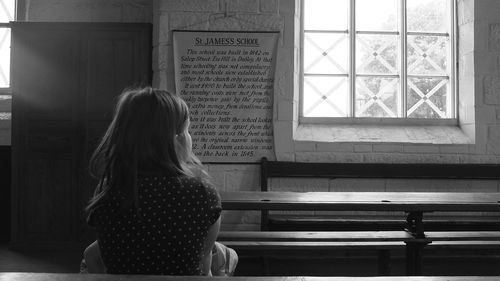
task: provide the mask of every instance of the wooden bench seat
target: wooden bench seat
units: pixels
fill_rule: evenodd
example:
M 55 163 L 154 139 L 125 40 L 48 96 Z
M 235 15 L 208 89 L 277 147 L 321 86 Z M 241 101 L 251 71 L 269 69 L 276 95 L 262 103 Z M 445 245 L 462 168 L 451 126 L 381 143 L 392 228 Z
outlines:
M 236 250 L 239 255 L 246 256 L 279 257 L 290 255 L 304 254 L 318 256 L 327 256 L 340 250 L 375 250 L 378 254 L 378 275 L 390 275 L 390 250 L 405 249 L 407 241 L 413 241 L 413 235 L 404 231 L 383 231 L 375 232 L 371 231 L 341 232 L 294 232 L 254 231 L 224 231 L 219 233 L 218 241 Z M 268 267 L 265 263 L 265 272 L 269 271 Z
M 357 242 L 370 242 L 393 241 L 403 241 L 413 240 L 413 236 L 405 231 L 356 231 L 350 232 L 316 231 L 281 231 L 277 232 L 273 231 L 223 231 L 219 233 L 218 240 L 223 241 L 296 241 L 323 242 L 321 241 L 340 242 L 348 241 Z
M 378 275 L 390 275 L 390 251 L 395 250 L 405 250 L 406 256 L 407 272 L 411 274 L 420 271 L 424 249 L 456 249 L 467 248 L 494 250 L 500 250 L 500 231 L 432 231 L 426 232 L 426 238 L 415 238 L 412 234 L 405 231 L 224 231 L 219 233 L 218 241 L 236 250 L 240 255 L 245 256 L 280 257 L 301 254 L 319 256 L 326 256 L 340 250 L 372 250 L 377 251 L 378 259 Z
M 386 216 L 363 216 L 319 215 L 303 215 L 273 214 L 268 214 L 268 230 L 275 231 L 365 231 L 369 230 L 376 231 L 392 230 L 395 231 L 403 229 L 406 225 L 406 220 L 403 218 L 397 218 Z M 465 231 L 469 230 L 482 231 L 500 231 L 500 217 L 493 216 L 489 217 L 479 216 L 469 216 L 459 220 L 452 220 L 449 218 L 427 218 L 423 223 L 425 231 Z

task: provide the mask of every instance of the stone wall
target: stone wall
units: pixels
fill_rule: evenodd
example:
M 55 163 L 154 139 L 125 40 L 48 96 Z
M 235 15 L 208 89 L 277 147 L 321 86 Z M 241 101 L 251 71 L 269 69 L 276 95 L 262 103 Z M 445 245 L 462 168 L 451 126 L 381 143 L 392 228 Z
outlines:
M 500 43 L 499 15 L 500 1 L 488 1 L 458 0 L 458 16 L 460 39 L 459 61 L 461 66 L 459 75 L 460 79 L 460 128 L 455 128 L 464 136 L 465 141 L 440 142 L 435 140 L 421 142 L 417 140 L 435 137 L 439 132 L 432 133 L 433 128 L 426 128 L 412 141 L 387 142 L 383 141 L 297 141 L 298 83 L 300 45 L 298 29 L 300 8 L 296 0 L 269 1 L 265 0 L 158 0 L 154 9 L 153 22 L 155 27 L 154 60 L 154 85 L 174 91 L 173 55 L 171 37 L 171 30 L 228 30 L 232 31 L 249 30 L 256 31 L 279 30 L 281 34 L 278 52 L 275 89 L 274 123 L 276 155 L 279 160 L 314 162 L 432 163 L 500 163 L 499 137 L 500 111 L 498 104 L 500 97 L 498 75 L 500 61 L 498 54 Z M 496 181 L 452 181 L 432 180 L 419 181 L 395 180 L 368 180 L 336 179 L 300 180 L 272 179 L 271 186 L 276 190 L 319 191 L 469 191 L 500 192 L 500 183 Z M 259 190 L 259 165 L 229 165 L 207 164 L 208 170 L 219 190 Z M 256 228 L 260 218 L 257 212 L 225 212 L 223 228 L 251 229 Z M 386 134 L 382 129 L 374 134 Z M 489 85 L 483 89 L 482 83 Z M 483 14 L 492 15 L 486 18 Z

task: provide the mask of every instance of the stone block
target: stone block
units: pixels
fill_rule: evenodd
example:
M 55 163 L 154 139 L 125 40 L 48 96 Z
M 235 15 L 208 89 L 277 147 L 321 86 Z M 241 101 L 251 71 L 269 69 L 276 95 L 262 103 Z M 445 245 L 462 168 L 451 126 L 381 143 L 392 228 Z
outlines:
M 278 11 L 278 0 L 260 0 L 260 11 L 264 13 L 277 13 Z
M 488 22 L 479 20 L 480 21 L 476 20 L 475 22 L 474 20 L 474 50 L 475 54 L 480 53 L 484 53 L 488 52 L 489 48 L 489 39 L 490 37 L 489 26 Z
M 316 151 L 316 144 L 315 142 L 307 141 L 295 141 L 294 144 L 294 151 L 296 152 L 300 151 L 301 152 L 309 152 Z
M 160 10 L 169 11 L 193 11 L 214 12 L 219 12 L 219 0 L 159 0 L 159 6 Z
M 291 153 L 281 152 L 280 153 L 276 152 L 276 160 L 281 161 L 283 161 L 294 162 L 296 158 L 295 155 L 295 153 Z
M 224 191 L 226 190 L 225 185 L 226 184 L 225 177 L 225 172 L 215 171 L 213 172 L 208 172 L 210 181 L 213 185 L 219 191 Z
M 174 13 L 170 13 L 168 24 L 170 29 L 168 30 L 208 30 L 210 22 L 210 14 L 206 13 L 196 12 L 178 12 Z
M 294 49 L 293 48 L 296 44 L 296 34 L 297 28 L 301 26 L 298 26 L 296 29 L 295 23 L 295 19 L 294 15 L 286 14 L 281 16 L 285 19 L 283 21 L 284 25 L 284 29 L 282 32 L 283 40 L 283 44 L 287 47 Z M 295 61 L 291 60 L 292 64 Z
M 296 5 L 299 5 L 297 0 L 279 0 L 279 13 L 282 14 L 295 14 L 297 9 Z
M 254 13 L 259 12 L 259 0 L 226 0 L 227 5 L 229 13 L 233 12 L 237 12 Z
M 486 152 L 487 154 L 500 155 L 500 128 L 499 124 L 494 126 L 489 126 L 487 130 L 487 137 Z
M 477 1 L 474 1 L 475 17 L 475 21 L 496 22 L 498 22 L 498 16 L 500 13 L 500 3 L 496 0 L 481 0 Z
M 405 155 L 400 153 L 364 153 L 363 156 L 363 163 L 407 163 L 409 157 Z
M 473 52 L 474 50 L 474 26 L 473 22 L 469 22 L 471 23 L 464 24 L 459 27 L 458 31 L 458 35 L 460 39 L 460 44 L 458 44 L 459 54 L 461 55 Z
M 353 152 L 354 150 L 354 145 L 353 143 L 333 142 L 318 142 L 316 146 L 316 150 L 318 151 L 333 152 Z
M 468 23 L 473 23 L 474 19 L 474 0 L 459 0 L 457 9 L 458 13 L 458 24 L 461 26 Z
M 260 190 L 260 181 L 259 177 L 256 177 L 254 173 L 250 173 L 245 171 L 230 171 L 225 173 L 225 190 L 230 191 L 255 191 Z
M 363 157 L 363 162 L 366 163 L 459 163 L 459 159 L 458 155 L 454 155 L 450 154 L 449 155 L 433 154 L 421 154 L 399 153 L 390 153 L 392 154 L 384 153 L 372 153 L 370 154 L 365 154 Z
M 422 145 L 410 144 L 406 145 L 406 143 L 403 147 L 405 153 L 438 153 L 439 151 L 439 146 L 437 145 Z
M 361 163 L 363 160 L 363 156 L 360 154 L 347 153 L 333 152 L 296 152 L 296 162 L 316 162 L 339 163 Z
M 484 96 L 484 100 L 485 104 L 494 105 L 500 105 L 500 75 L 486 75 L 483 79 Z
M 274 141 L 275 149 L 276 153 L 293 153 L 294 146 L 293 142 L 292 127 L 292 122 L 278 121 L 274 123 Z
M 291 121 L 293 118 L 293 103 L 292 101 L 282 100 L 281 101 L 277 101 L 277 110 L 278 120 L 281 121 Z
M 402 152 L 403 150 L 403 145 L 401 144 L 373 144 L 373 152 L 386 152 L 391 153 L 396 152 Z
M 340 178 L 336 179 L 330 180 L 330 191 L 333 192 L 381 192 L 385 191 L 386 179 L 346 179 Z
M 417 179 L 413 180 L 403 179 L 388 179 L 386 184 L 386 191 L 391 192 L 439 192 L 443 185 L 443 180 L 425 180 Z
M 478 123 L 483 124 L 494 124 L 496 121 L 496 110 L 495 106 L 476 106 L 476 119 Z M 500 96 L 500 91 L 499 94 Z
M 440 145 L 439 148 L 439 152 L 445 154 L 465 154 L 469 153 L 469 150 L 471 145 Z
M 495 52 L 500 53 L 500 24 L 490 24 L 489 29 L 489 50 Z
M 459 156 L 460 160 L 460 163 L 469 163 L 474 164 L 472 163 L 485 164 L 496 164 L 500 163 L 500 156 L 498 155 L 474 155 L 471 154 L 467 155 L 461 155 Z
M 122 20 L 126 22 L 153 22 L 153 11 L 156 11 L 153 7 L 153 1 L 146 1 L 144 0 L 140 1 L 134 0 L 136 1 L 129 1 L 123 5 L 122 10 Z
M 495 75 L 497 70 L 498 70 L 497 59 L 498 55 L 494 55 L 490 52 L 475 52 L 474 59 L 475 68 L 474 71 L 475 77 L 486 75 Z M 497 76 L 499 75 L 498 73 Z
M 158 16 L 158 23 L 154 25 L 154 31 L 156 31 L 156 33 L 152 36 L 157 38 L 157 43 L 160 45 L 170 45 L 172 44 L 170 22 L 169 24 L 170 18 L 168 14 L 169 13 L 160 13 Z
M 372 152 L 373 150 L 373 145 L 371 144 L 354 144 L 353 149 L 354 147 L 354 152 Z
M 254 173 L 256 177 L 257 176 L 259 175 L 260 167 L 259 165 L 245 164 L 209 164 L 211 165 L 207 165 L 208 170 L 210 173 L 215 172 L 230 172 L 237 171 L 241 172 Z
M 472 79 L 474 76 L 475 65 L 474 64 L 474 52 L 464 54 L 460 54 L 460 57 L 458 58 L 460 66 L 458 70 L 459 72 L 458 74 L 460 78 L 465 77 L 469 77 Z
M 269 190 L 276 191 L 283 191 L 304 192 L 325 192 L 329 191 L 329 179 L 323 178 L 278 178 L 272 182 L 272 186 Z

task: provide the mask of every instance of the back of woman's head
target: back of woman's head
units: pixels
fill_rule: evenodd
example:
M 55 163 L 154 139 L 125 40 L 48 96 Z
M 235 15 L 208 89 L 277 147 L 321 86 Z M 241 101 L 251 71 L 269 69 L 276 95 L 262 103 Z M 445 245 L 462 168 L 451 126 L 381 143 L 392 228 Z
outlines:
M 187 104 L 178 96 L 162 90 L 147 87 L 145 88 L 125 90 L 119 97 L 115 110 L 114 116 L 105 134 L 91 159 L 90 168 L 91 174 L 100 180 L 100 185 L 87 209 L 92 208 L 113 189 L 123 191 L 127 198 L 134 198 L 136 202 L 137 190 L 136 181 L 139 172 L 159 172 L 177 175 L 190 175 L 189 164 L 199 165 L 199 160 L 191 153 L 190 144 L 183 139 L 189 125 L 189 114 Z

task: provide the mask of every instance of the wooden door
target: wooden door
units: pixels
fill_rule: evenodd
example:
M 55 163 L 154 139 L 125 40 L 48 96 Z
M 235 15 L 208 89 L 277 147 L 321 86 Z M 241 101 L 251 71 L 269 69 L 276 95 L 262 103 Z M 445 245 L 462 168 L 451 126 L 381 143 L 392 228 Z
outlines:
M 88 241 L 89 232 L 84 223 L 83 206 L 94 189 L 87 170 L 89 154 L 93 149 L 96 140 L 103 131 L 111 115 L 114 98 L 129 84 L 145 84 L 150 82 L 151 56 L 150 24 L 32 23 L 15 23 L 12 32 L 12 87 L 13 91 L 12 122 L 12 245 L 23 247 L 77 247 L 83 241 Z

